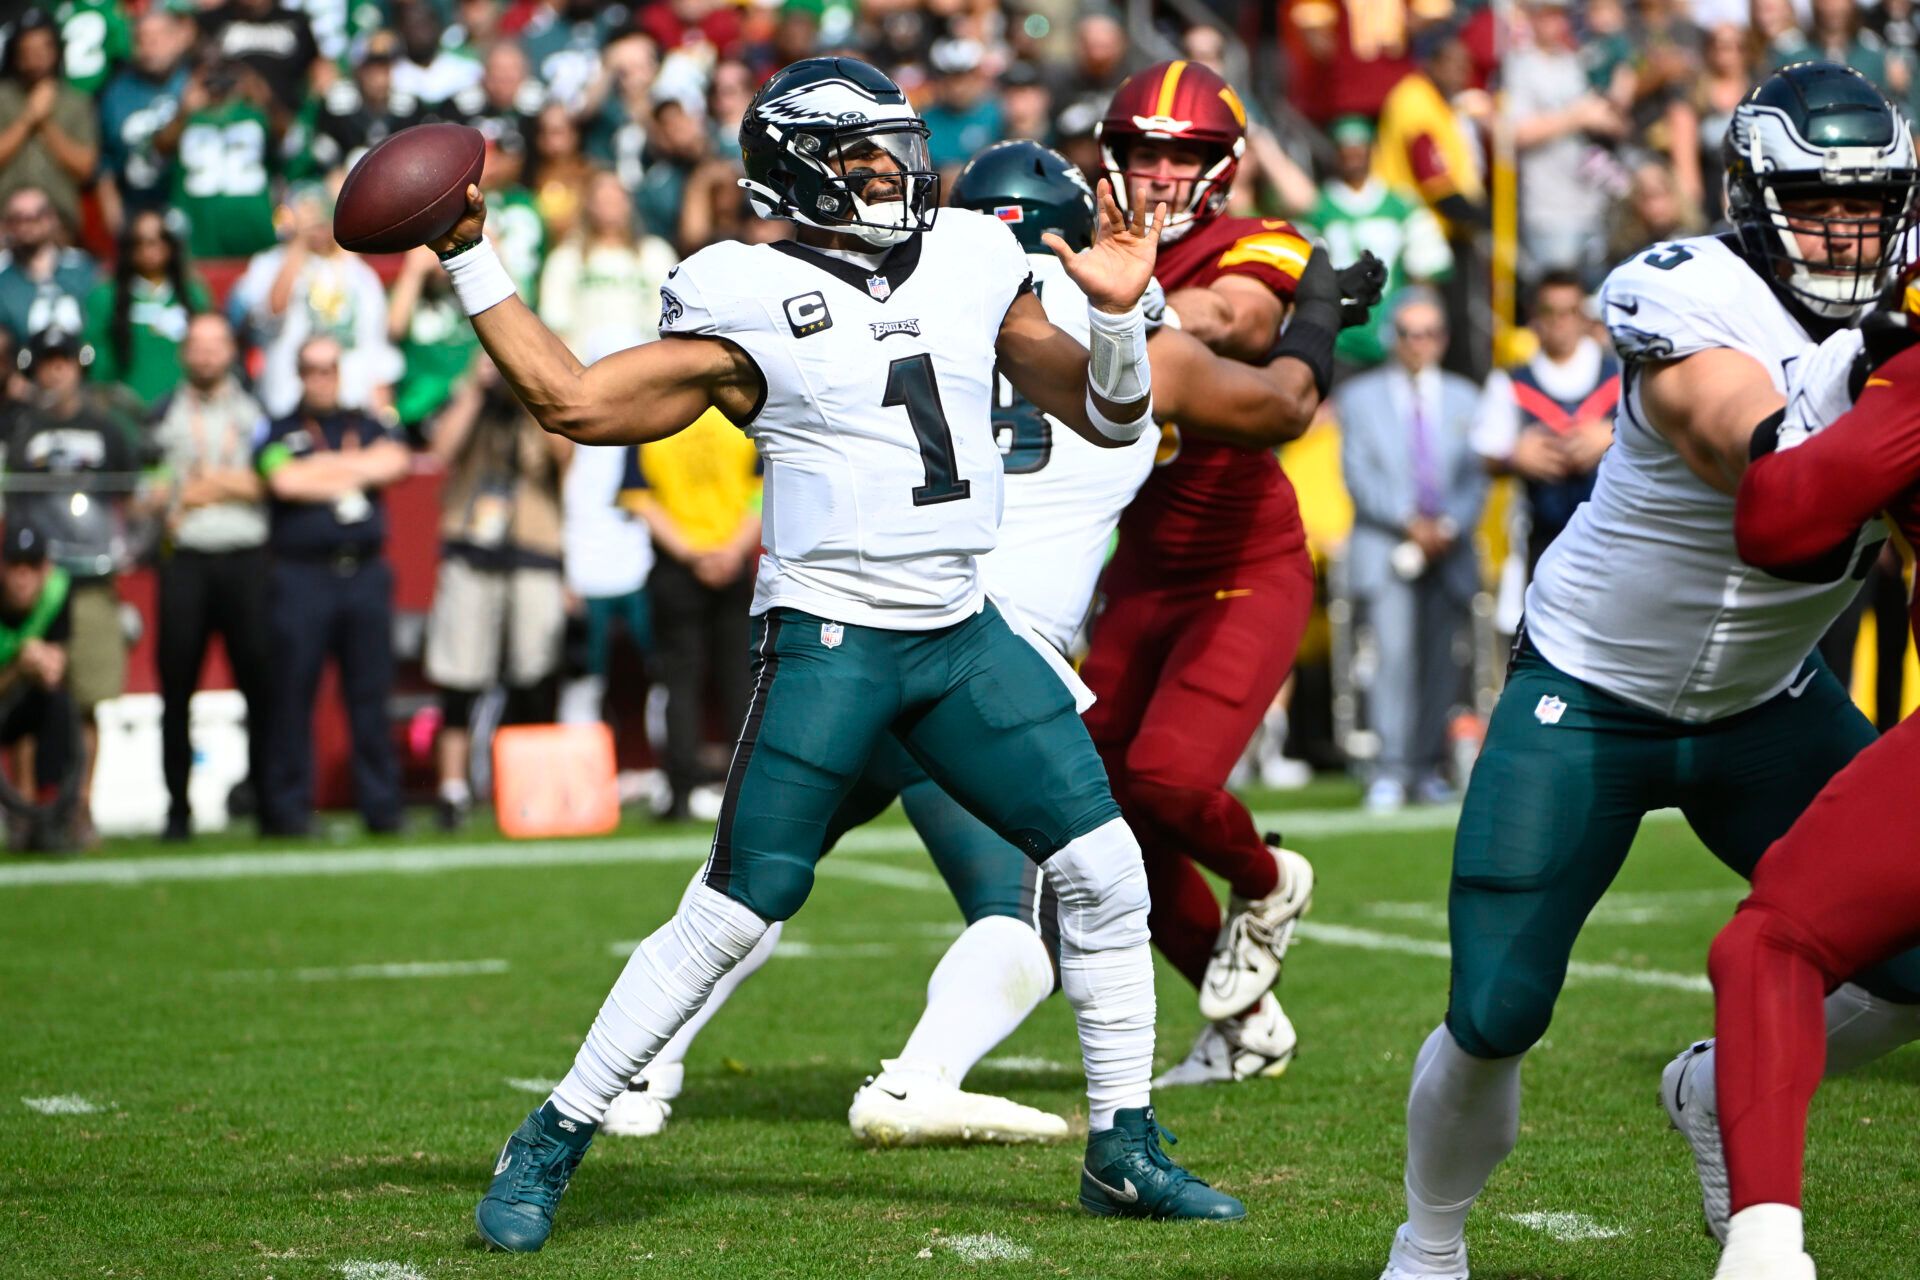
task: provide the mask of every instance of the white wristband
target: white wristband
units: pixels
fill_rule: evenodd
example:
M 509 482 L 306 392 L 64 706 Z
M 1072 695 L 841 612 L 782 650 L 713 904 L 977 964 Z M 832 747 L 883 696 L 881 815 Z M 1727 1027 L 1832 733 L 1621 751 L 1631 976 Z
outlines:
M 1121 422 L 1107 417 L 1100 409 L 1091 386 L 1085 400 L 1085 411 L 1091 424 L 1106 438 L 1119 444 L 1127 444 L 1138 440 L 1152 422 L 1153 418 L 1151 403 L 1144 404 L 1142 413 L 1132 421 Z
M 516 286 L 488 240 L 482 239 L 479 243 L 442 262 L 466 315 L 474 317 L 517 293 Z
M 1146 350 L 1146 326 L 1141 306 L 1137 303 L 1130 311 L 1122 315 L 1107 314 L 1089 303 L 1088 384 L 1091 390 L 1112 403 L 1127 404 L 1149 395 L 1150 375 Z

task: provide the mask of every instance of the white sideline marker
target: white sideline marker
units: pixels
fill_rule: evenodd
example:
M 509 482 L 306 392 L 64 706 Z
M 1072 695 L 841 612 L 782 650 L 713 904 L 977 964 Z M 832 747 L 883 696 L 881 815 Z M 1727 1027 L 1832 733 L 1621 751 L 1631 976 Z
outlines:
M 411 1264 L 381 1261 L 350 1260 L 335 1265 L 333 1269 L 345 1280 L 426 1280 L 425 1274 Z
M 1082 1068 L 1076 1064 L 1072 1065 L 1064 1062 L 1037 1056 L 1009 1055 L 984 1059 L 979 1065 L 1012 1073 L 1043 1074 L 1063 1074 L 1079 1072 Z
M 99 1104 L 79 1095 L 57 1095 L 44 1097 L 22 1097 L 21 1102 L 29 1109 L 40 1114 L 50 1116 L 95 1114 L 112 1108 L 113 1103 Z
M 1032 1258 L 1032 1249 L 993 1233 L 941 1237 L 935 1242 L 969 1262 L 1016 1262 Z
M 218 976 L 235 980 L 317 982 L 375 979 L 411 979 L 503 974 L 509 971 L 510 963 L 502 958 L 463 961 L 370 963 L 335 967 L 312 967 L 282 970 L 245 970 L 223 971 Z
M 1613 1239 L 1628 1234 L 1624 1229 L 1609 1226 L 1583 1214 L 1572 1212 L 1550 1212 L 1534 1211 L 1504 1215 L 1508 1220 L 1543 1233 L 1560 1242 Z

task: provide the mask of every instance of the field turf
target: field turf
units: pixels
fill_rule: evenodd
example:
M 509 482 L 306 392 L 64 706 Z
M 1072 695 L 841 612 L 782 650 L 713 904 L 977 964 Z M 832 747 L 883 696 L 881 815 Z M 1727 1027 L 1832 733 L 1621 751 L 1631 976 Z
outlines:
M 546 1252 L 519 1258 L 482 1252 L 470 1218 L 502 1139 L 560 1074 L 631 945 L 668 914 L 705 847 L 700 829 L 647 827 L 579 846 L 498 844 L 490 835 L 322 840 L 295 849 L 213 839 L 187 853 L 127 842 L 75 863 L 0 862 L 0 1277 L 301 1278 L 1035 1276 L 1373 1280 L 1399 1217 L 1403 1112 L 1410 1057 L 1443 1012 L 1447 815 L 1414 810 L 1395 827 L 1360 819 L 1351 787 L 1323 784 L 1301 796 L 1252 798 L 1317 863 L 1321 880 L 1309 933 L 1289 958 L 1284 993 L 1303 1051 L 1283 1080 L 1162 1092 L 1156 1100 L 1188 1166 L 1250 1204 L 1240 1226 L 1166 1226 L 1093 1220 L 1074 1207 L 1079 1148 L 868 1152 L 852 1144 L 844 1119 L 851 1092 L 902 1039 L 920 1010 L 924 979 L 958 921 L 909 828 L 892 814 L 830 860 L 779 956 L 743 989 L 695 1049 L 672 1125 L 658 1140 L 601 1140 L 581 1168 Z M 1702 1231 L 1687 1153 L 1655 1100 L 1660 1066 L 1711 1022 L 1703 955 L 1740 891 L 1677 821 L 1654 821 L 1575 954 L 1581 968 L 1527 1074 L 1521 1145 L 1474 1212 L 1469 1233 L 1475 1277 L 1709 1277 L 1716 1251 Z M 1817 1102 L 1809 1169 L 1809 1244 L 1825 1275 L 1862 1280 L 1909 1278 L 1920 1160 L 1920 1055 L 1910 1051 L 1830 1087 Z M 969 1084 L 1085 1119 L 1070 1013 L 1056 998 L 973 1075 Z M 1190 990 L 1162 968 L 1159 1058 L 1177 1060 L 1200 1025 Z

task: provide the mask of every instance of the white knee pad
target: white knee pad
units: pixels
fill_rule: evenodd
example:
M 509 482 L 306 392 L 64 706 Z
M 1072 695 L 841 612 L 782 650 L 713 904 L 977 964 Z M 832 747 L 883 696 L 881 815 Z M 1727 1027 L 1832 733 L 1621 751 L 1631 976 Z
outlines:
M 1046 861 L 1043 868 L 1058 897 L 1062 944 L 1082 953 L 1145 946 L 1149 940 L 1147 920 L 1150 898 L 1140 847 L 1124 819 L 1117 818 L 1074 840 Z

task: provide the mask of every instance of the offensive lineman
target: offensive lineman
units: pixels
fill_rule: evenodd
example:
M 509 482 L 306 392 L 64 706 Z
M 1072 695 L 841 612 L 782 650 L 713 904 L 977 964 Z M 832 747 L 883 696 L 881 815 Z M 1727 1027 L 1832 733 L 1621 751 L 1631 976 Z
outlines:
M 1118 813 L 1065 681 L 983 596 L 976 557 L 992 548 L 1001 499 L 1001 465 L 988 420 L 995 360 L 1021 392 L 1096 445 L 1130 443 L 1149 421 L 1150 387 L 1139 298 L 1151 275 L 1156 236 L 1143 215 L 1126 224 L 1109 196 L 1101 201 L 1102 238 L 1078 256 L 1058 245 L 1065 269 L 1088 296 L 1092 354 L 1046 320 L 1019 245 L 1001 223 L 963 210 L 935 222 L 938 180 L 926 157 L 927 129 L 890 78 L 853 58 L 806 59 L 781 70 L 756 95 L 740 127 L 748 191 L 758 214 L 799 222 L 801 243 L 713 245 L 683 262 L 662 290 L 662 338 L 583 367 L 520 301 L 481 233 L 485 203 L 470 188 L 468 216 L 436 247 L 483 344 L 542 426 L 587 444 L 642 442 L 674 434 L 712 406 L 751 432 L 767 466 L 765 540 L 756 589 L 755 684 L 703 881 L 630 958 L 563 1082 L 505 1143 L 475 1221 L 489 1245 L 527 1253 L 545 1244 L 555 1209 L 606 1108 L 770 927 L 795 912 L 809 892 L 826 825 L 880 739 L 893 730 L 934 777 L 1045 869 L 1060 900 L 1062 985 L 1076 1012 L 1088 1078 L 1090 1131 L 1079 1199 L 1103 1215 L 1220 1220 L 1246 1211 L 1165 1156 L 1149 1098 L 1155 1001 L 1138 846 Z
M 1772 74 L 1737 107 L 1724 146 L 1734 233 L 1659 244 L 1613 270 L 1602 293 L 1607 323 L 1627 369 L 1616 443 L 1603 460 L 1594 494 L 1544 556 L 1531 586 L 1509 676 L 1468 789 L 1456 836 L 1450 897 L 1452 984 L 1447 1017 L 1417 1054 L 1408 1104 L 1407 1220 L 1398 1230 L 1382 1280 L 1468 1276 L 1463 1224 L 1473 1201 L 1518 1137 L 1520 1061 L 1546 1029 L 1579 928 L 1624 861 L 1644 813 L 1677 805 L 1712 853 L 1744 876 L 1835 773 L 1874 739 L 1873 730 L 1814 650 L 1887 535 L 1876 519 L 1789 580 L 1743 565 L 1733 543 L 1733 495 L 1750 454 L 1770 450 L 1791 402 L 1823 395 L 1849 370 L 1813 340 L 1844 341 L 1893 268 L 1893 246 L 1910 226 L 1917 178 L 1907 122 L 1860 73 L 1836 64 L 1799 63 Z M 1920 1001 L 1920 958 L 1904 957 L 1858 979 L 1835 996 Z M 1886 1052 L 1915 1035 L 1912 1014 L 1857 1020 L 1845 1036 L 1849 1063 Z M 1714 1212 L 1709 1178 L 1709 1224 L 1724 1239 L 1725 1199 Z
M 1047 1141 L 1066 1136 L 1066 1122 L 1056 1115 L 958 1087 L 972 1067 L 1015 1029 L 1054 987 L 1054 905 L 1037 866 L 946 795 L 894 740 L 884 740 L 830 827 L 826 847 L 900 798 L 962 910 L 968 926 L 940 960 L 929 981 L 927 1005 L 902 1052 L 856 1093 L 848 1117 L 856 1137 L 882 1145 L 953 1141 Z M 1000 376 L 992 418 L 1009 482 L 998 544 L 980 563 L 993 599 L 1024 617 L 1044 641 L 1065 655 L 1086 615 L 1114 527 L 1152 467 L 1156 444 L 1149 436 L 1122 449 L 1093 448 L 1056 423 Z M 950 192 L 949 204 L 1006 220 L 1028 254 L 1036 293 L 1055 325 L 1085 337 L 1085 297 L 1040 238 L 1051 231 L 1077 250 L 1091 242 L 1095 219 L 1094 197 L 1084 177 L 1062 156 L 1036 143 L 1017 140 L 993 145 L 972 158 Z M 1189 430 L 1233 432 L 1258 423 L 1303 430 L 1318 406 L 1311 350 L 1281 350 L 1267 367 L 1223 359 L 1175 328 L 1149 330 L 1156 416 L 1176 418 Z M 698 1024 L 690 1022 L 609 1112 L 601 1131 L 646 1136 L 661 1131 L 680 1083 L 679 1066 Z M 1304 272 L 1296 302 L 1300 336 L 1339 329 L 1344 311 L 1362 314 L 1377 298 L 1364 275 L 1355 278 L 1361 296 L 1344 308 L 1338 280 L 1322 253 Z M 704 1021 L 771 948 L 772 931 L 700 1011 Z

